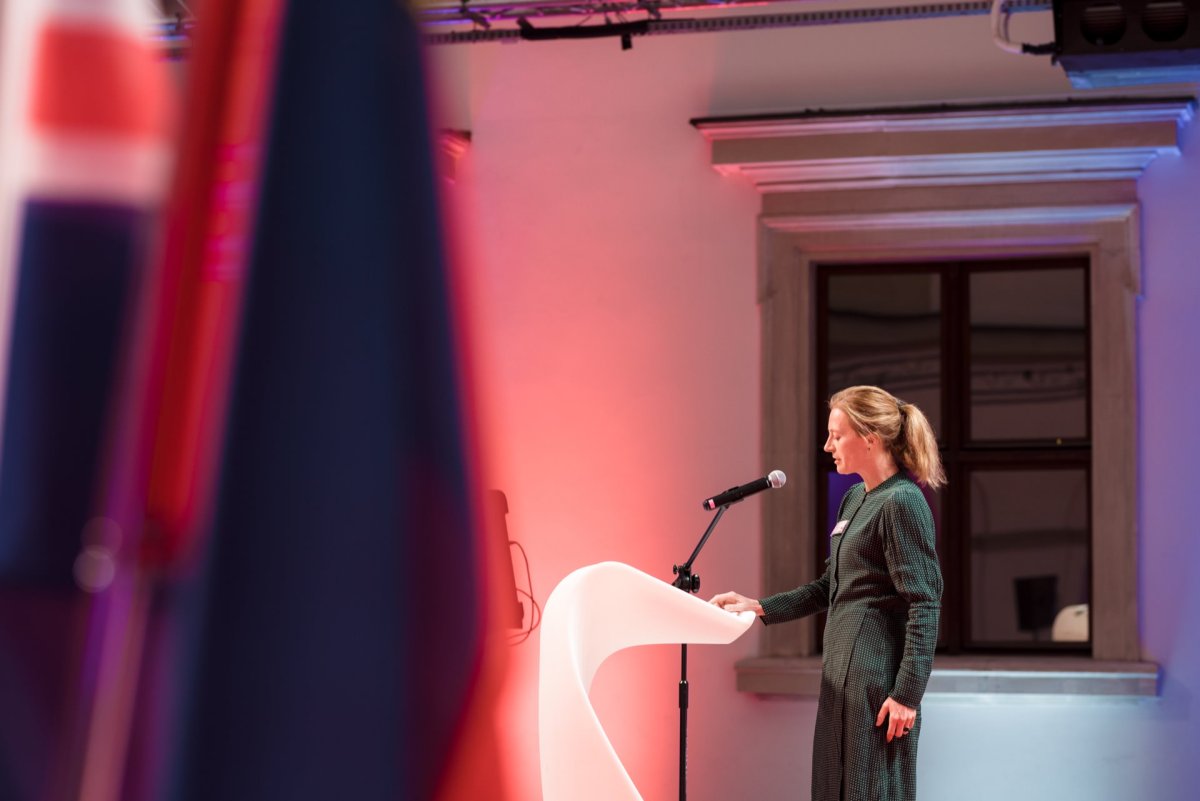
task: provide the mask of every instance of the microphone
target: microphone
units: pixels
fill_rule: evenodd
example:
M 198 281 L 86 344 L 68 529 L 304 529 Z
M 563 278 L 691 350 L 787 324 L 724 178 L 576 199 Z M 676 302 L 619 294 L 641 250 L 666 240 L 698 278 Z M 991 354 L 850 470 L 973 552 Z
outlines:
M 782 487 L 786 482 L 786 475 L 780 470 L 773 470 L 766 476 L 741 486 L 732 488 L 711 498 L 704 500 L 702 505 L 705 510 L 713 510 L 740 501 L 746 497 L 764 490 Z

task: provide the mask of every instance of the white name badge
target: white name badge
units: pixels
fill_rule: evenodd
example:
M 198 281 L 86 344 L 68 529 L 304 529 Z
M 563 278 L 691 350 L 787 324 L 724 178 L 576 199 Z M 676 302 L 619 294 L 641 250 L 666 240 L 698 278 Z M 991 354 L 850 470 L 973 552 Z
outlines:
M 849 520 L 840 520 L 833 529 L 831 533 L 831 537 L 832 536 L 844 533 L 849 524 Z

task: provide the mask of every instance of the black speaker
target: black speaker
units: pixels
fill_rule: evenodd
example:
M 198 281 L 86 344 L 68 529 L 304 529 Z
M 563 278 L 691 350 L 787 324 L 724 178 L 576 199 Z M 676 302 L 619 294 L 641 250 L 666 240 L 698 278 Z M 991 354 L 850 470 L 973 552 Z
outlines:
M 1200 0 L 1053 0 L 1057 60 L 1067 73 L 1076 89 L 1135 84 L 1196 81 L 1200 75 Z
M 1018 629 L 1035 632 L 1039 629 L 1050 627 L 1053 623 L 1057 610 L 1057 576 L 1053 575 L 1016 578 L 1014 582 Z

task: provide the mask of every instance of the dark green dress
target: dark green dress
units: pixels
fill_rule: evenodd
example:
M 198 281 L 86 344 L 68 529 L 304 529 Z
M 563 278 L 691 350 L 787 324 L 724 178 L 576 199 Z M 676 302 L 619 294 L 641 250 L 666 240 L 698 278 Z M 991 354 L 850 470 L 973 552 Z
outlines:
M 918 486 L 900 472 L 868 492 L 861 482 L 846 492 L 839 508 L 838 521 L 848 521 L 831 535 L 831 554 L 822 577 L 812 583 L 761 600 L 766 625 L 788 621 L 828 609 L 823 648 L 823 668 L 813 752 L 812 801 L 916 801 L 916 755 L 921 722 L 919 706 L 929 678 L 937 639 L 942 578 L 935 550 L 935 531 L 931 512 Z M 876 728 L 876 717 L 887 696 L 919 712 L 909 735 L 886 742 L 887 723 Z

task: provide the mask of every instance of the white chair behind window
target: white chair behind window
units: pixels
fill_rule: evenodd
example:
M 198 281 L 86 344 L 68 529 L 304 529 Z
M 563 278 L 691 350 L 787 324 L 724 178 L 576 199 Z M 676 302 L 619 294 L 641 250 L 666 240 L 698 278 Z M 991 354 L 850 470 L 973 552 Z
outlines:
M 1078 604 L 1065 607 L 1059 611 L 1054 620 L 1050 636 L 1053 641 L 1070 642 L 1086 642 L 1089 638 L 1089 609 L 1088 604 Z

